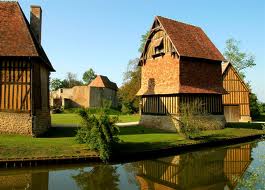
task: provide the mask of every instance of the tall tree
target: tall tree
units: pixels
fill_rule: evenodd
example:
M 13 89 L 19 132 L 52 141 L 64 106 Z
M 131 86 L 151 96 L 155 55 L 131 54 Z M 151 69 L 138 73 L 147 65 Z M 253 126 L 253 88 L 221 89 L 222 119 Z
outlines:
M 232 63 L 235 68 L 240 75 L 240 76 L 244 78 L 245 76 L 244 70 L 247 68 L 250 68 L 256 65 L 255 63 L 255 59 L 254 55 L 244 52 L 240 50 L 240 41 L 235 40 L 234 38 L 231 38 L 226 41 L 226 47 L 224 53 L 225 58 Z
M 89 84 L 92 80 L 96 78 L 96 75 L 93 69 L 91 67 L 90 69 L 86 71 L 83 75 L 83 81 L 86 83 L 84 84 Z
M 123 77 L 123 84 L 119 90 L 118 94 L 120 101 L 122 104 L 122 111 L 127 112 L 137 112 L 139 109 L 139 97 L 136 96 L 136 94 L 139 90 L 141 85 L 141 69 L 138 65 L 139 59 L 135 58 L 128 61 L 127 70 L 124 72 Z M 141 37 L 140 45 L 138 50 L 140 53 L 144 50 L 144 46 L 146 42 L 147 38 L 149 34 L 149 30 L 143 35 Z

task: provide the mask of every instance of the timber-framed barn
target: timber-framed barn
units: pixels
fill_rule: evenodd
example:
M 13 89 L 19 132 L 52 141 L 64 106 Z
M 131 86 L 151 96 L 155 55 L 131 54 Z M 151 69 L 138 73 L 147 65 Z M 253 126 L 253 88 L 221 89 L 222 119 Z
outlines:
M 229 93 L 223 95 L 224 114 L 227 122 L 247 122 L 251 121 L 250 110 L 250 104 L 249 99 L 250 91 L 248 87 L 230 62 L 224 62 L 222 65 L 222 69 L 223 85 L 224 89 Z
M 222 71 L 221 64 L 225 59 L 219 51 L 206 35 L 201 28 L 159 16 L 157 16 L 153 23 L 143 51 L 140 58 L 139 65 L 141 68 L 141 87 L 137 94 L 141 99 L 141 118 L 140 123 L 145 126 L 159 127 L 164 129 L 174 131 L 178 130 L 176 123 L 172 122 L 172 117 L 178 117 L 181 104 L 198 100 L 203 102 L 204 109 L 214 117 L 219 120 L 224 124 L 225 123 L 223 110 L 222 95 L 226 93 L 222 84 Z
M 41 36 L 42 14 L 41 6 L 31 6 L 30 23 L 27 20 L 18 2 L 5 2 L 1 1 L 0 4 L 0 84 L 0 133 L 13 133 L 27 135 L 37 136 L 45 133 L 51 123 L 49 104 L 49 76 L 51 71 L 55 71 L 41 45 Z

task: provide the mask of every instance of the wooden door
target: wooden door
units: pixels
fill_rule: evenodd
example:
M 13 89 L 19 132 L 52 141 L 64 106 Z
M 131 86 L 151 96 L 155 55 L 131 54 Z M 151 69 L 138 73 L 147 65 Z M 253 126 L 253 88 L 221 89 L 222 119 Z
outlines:
M 229 105 L 226 106 L 225 104 L 224 109 L 224 113 L 226 121 L 227 122 L 238 122 L 240 118 L 240 109 L 239 105 L 231 105 L 227 106 Z

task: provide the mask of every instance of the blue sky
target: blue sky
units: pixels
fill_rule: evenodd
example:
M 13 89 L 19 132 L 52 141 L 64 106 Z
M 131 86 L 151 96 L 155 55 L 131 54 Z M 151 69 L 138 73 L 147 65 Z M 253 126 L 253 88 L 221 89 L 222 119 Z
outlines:
M 150 27 L 155 16 L 159 15 L 201 27 L 221 52 L 223 52 L 226 39 L 233 37 L 241 42 L 241 46 L 242 50 L 250 52 L 255 55 L 257 65 L 252 69 L 246 71 L 247 81 L 251 81 L 253 92 L 257 94 L 259 99 L 265 102 L 265 1 L 261 0 L 254 0 L 250 1 L 244 0 L 223 0 L 219 1 L 207 0 L 166 1 L 152 0 L 115 0 L 111 1 L 95 0 L 81 0 L 77 1 L 57 0 L 20 0 L 19 2 L 27 17 L 29 16 L 29 8 L 31 4 L 41 5 L 43 10 L 43 19 L 42 44 L 51 61 L 57 72 L 52 74 L 51 77 L 63 78 L 68 71 L 76 73 L 81 80 L 84 71 L 91 67 L 99 74 L 106 75 L 120 86 L 122 83 L 122 74 L 126 69 L 127 64 L 129 60 L 139 56 L 138 50 L 140 38 Z

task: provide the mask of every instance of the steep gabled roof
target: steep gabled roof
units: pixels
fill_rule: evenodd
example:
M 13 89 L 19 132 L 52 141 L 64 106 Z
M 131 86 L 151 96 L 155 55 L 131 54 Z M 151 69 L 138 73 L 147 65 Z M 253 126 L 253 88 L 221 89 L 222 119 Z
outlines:
M 227 62 L 223 62 L 222 65 L 222 73 L 223 79 L 224 77 L 228 71 L 229 68 L 231 68 L 241 83 L 248 92 L 250 92 L 250 89 L 249 88 L 244 81 L 240 76 L 236 70 L 230 62 L 226 61 Z
M 187 24 L 170 19 L 159 16 L 156 16 L 155 19 L 154 23 L 159 22 L 161 27 L 167 34 L 170 40 L 175 48 L 177 53 L 181 56 L 185 57 L 200 58 L 204 59 L 221 61 L 225 60 L 221 53 L 219 51 L 211 41 L 200 27 L 195 26 Z
M 108 77 L 100 75 L 96 75 L 98 76 L 89 84 L 89 86 L 94 87 L 100 87 L 109 88 L 115 90 L 119 89 L 118 88 L 116 84 L 117 83 L 111 82 L 108 78 Z
M 0 57 L 38 57 L 48 66 L 51 71 L 55 71 L 42 47 L 35 38 L 31 29 L 30 30 L 30 25 L 23 12 L 18 2 L 10 2 L 0 1 Z

